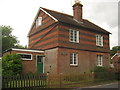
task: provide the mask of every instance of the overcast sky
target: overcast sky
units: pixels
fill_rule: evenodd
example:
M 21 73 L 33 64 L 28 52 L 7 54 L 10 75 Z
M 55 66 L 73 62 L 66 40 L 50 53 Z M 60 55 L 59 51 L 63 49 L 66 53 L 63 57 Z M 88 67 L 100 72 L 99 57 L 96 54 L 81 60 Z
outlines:
M 74 0 L 0 0 L 0 25 L 8 25 L 12 27 L 14 29 L 12 33 L 14 36 L 18 37 L 18 41 L 19 40 L 21 45 L 28 45 L 28 40 L 27 35 L 29 31 L 33 21 L 36 15 L 39 8 L 40 7 L 42 7 L 57 11 L 72 15 L 73 13 L 72 5 L 74 4 Z M 88 20 L 98 25 L 108 31 L 112 33 L 112 35 L 110 35 L 110 47 L 117 46 L 118 44 L 118 1 L 120 0 L 80 0 L 83 5 L 83 18 Z

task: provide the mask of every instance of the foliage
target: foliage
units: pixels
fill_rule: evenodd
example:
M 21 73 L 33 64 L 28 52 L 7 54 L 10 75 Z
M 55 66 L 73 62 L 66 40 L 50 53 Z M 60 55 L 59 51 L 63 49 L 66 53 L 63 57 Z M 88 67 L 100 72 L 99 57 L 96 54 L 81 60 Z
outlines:
M 111 54 L 112 57 L 119 49 L 120 51 L 120 46 L 114 46 L 112 49 L 110 54 Z
M 110 57 L 110 64 L 114 63 L 113 62 L 113 61 Z
M 28 48 L 27 45 L 23 46 L 19 44 L 18 43 L 15 47 L 14 45 L 14 48 Z
M 2 67 L 3 75 L 17 75 L 21 74 L 22 70 L 22 61 L 20 56 L 16 54 L 9 54 L 4 56 L 3 55 L 2 62 Z
M 10 48 L 13 47 L 18 44 L 19 41 L 18 41 L 16 37 L 11 34 L 13 29 L 9 26 L 0 26 L 0 32 L 2 32 L 2 49 L 3 53 L 5 50 Z
M 94 77 L 95 81 L 109 80 L 115 80 L 115 73 L 114 69 L 109 67 L 108 69 L 108 67 L 104 67 L 97 66 L 95 67 L 94 67 L 93 71 L 94 73 Z
M 94 66 L 93 72 L 106 72 L 106 68 L 104 67 L 96 66 L 95 68 Z

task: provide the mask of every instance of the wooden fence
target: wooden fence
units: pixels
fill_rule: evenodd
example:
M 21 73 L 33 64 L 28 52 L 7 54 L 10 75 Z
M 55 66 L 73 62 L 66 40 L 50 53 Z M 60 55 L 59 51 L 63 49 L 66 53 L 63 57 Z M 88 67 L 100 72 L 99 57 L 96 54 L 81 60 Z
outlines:
M 72 84 L 79 84 L 80 82 L 81 81 L 86 80 L 90 80 L 92 79 L 92 75 L 91 73 L 89 74 L 83 74 L 67 75 L 60 74 L 58 75 L 59 74 L 55 75 L 50 75 L 52 74 L 47 75 L 43 74 L 39 75 L 30 75 L 14 76 L 3 76 L 2 81 L 3 85 L 2 86 L 4 89 L 9 88 L 13 89 L 15 88 L 19 89 L 24 88 L 63 88 L 68 86 Z
M 87 82 L 92 82 L 98 80 L 107 80 L 106 78 L 110 79 L 114 79 L 114 73 L 113 75 L 108 73 L 107 75 L 107 73 L 105 74 L 101 73 L 100 75 L 100 73 L 96 75 L 97 74 L 91 73 L 85 73 L 81 74 L 72 74 L 66 75 L 62 74 L 52 75 L 51 74 L 47 75 L 43 74 L 37 75 L 30 75 L 14 76 L 3 76 L 2 81 L 4 82 L 2 82 L 3 84 L 2 85 L 3 89 L 7 89 L 8 88 L 15 89 L 13 88 L 23 90 L 24 88 L 28 88 L 28 90 L 31 90 L 32 87 L 32 90 L 34 89 L 45 88 L 69 88 L 74 85 L 78 85 L 78 86 L 83 83 L 85 82 L 89 83 Z
M 93 81 L 94 77 L 93 75 L 95 74 L 91 73 L 85 73 L 83 74 L 67 74 L 63 75 L 65 74 L 53 75 L 48 75 L 47 79 L 48 81 L 48 85 L 47 83 L 48 88 L 69 88 L 73 85 L 81 84 L 81 83 L 85 81 L 85 82 L 88 81 Z
M 2 88 L 5 89 L 9 88 L 14 89 L 14 88 L 18 89 L 27 88 L 39 88 L 37 87 L 41 88 L 45 88 L 47 85 L 46 75 L 42 74 L 40 75 L 29 75 L 15 76 L 3 76 L 2 81 Z

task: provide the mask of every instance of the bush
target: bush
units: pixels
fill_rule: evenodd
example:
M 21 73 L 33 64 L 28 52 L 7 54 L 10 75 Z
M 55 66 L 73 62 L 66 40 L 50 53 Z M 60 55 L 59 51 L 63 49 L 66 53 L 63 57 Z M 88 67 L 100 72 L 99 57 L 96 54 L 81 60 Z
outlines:
M 99 66 L 96 67 L 93 69 L 94 75 L 95 80 L 101 80 L 99 81 L 104 80 L 114 80 L 115 78 L 115 72 L 113 72 L 113 70 L 109 68 L 105 67 L 97 67 Z
M 93 70 L 93 72 L 106 72 L 108 70 L 104 67 L 96 66 Z
M 11 54 L 3 56 L 2 61 L 2 74 L 5 75 L 9 76 L 10 75 L 20 75 L 22 71 L 22 61 L 20 56 L 16 54 Z

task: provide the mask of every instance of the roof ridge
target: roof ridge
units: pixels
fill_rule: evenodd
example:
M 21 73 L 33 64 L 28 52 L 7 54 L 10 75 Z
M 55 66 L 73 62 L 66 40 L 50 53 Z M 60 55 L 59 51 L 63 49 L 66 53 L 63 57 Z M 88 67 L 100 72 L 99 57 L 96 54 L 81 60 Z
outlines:
M 57 11 L 45 8 L 41 7 L 39 7 L 45 10 L 46 11 L 47 10 L 58 13 L 65 15 L 72 17 L 74 17 L 72 15 L 65 13 L 64 13 Z

